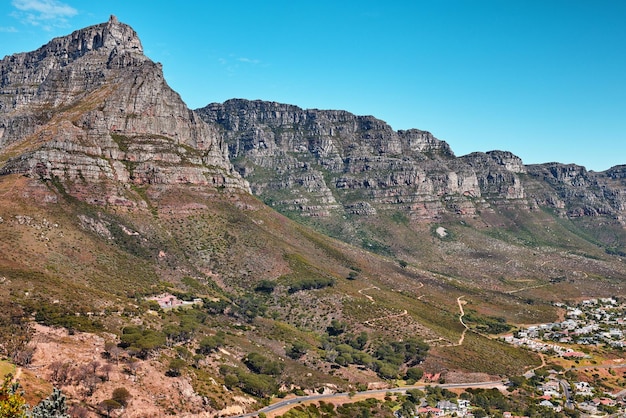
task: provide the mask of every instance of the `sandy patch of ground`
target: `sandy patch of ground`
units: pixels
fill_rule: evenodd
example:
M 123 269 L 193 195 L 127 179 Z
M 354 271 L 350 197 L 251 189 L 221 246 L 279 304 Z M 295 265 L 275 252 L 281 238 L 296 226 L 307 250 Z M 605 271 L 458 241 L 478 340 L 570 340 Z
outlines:
M 132 418 L 148 417 L 155 418 L 175 415 L 181 417 L 196 418 L 217 416 L 218 412 L 203 404 L 203 399 L 194 392 L 189 377 L 166 377 L 163 365 L 155 360 L 138 360 L 137 367 L 131 367 L 128 358 L 124 355 L 117 361 L 103 358 L 105 340 L 114 341 L 114 335 L 99 336 L 87 333 L 76 333 L 70 336 L 65 329 L 57 329 L 34 324 L 35 335 L 31 343 L 36 350 L 31 364 L 25 372 L 44 381 L 54 381 L 54 370 L 60 363 L 64 363 L 69 371 L 68 378 L 61 381 L 57 380 L 57 384 L 66 395 L 70 404 L 82 403 L 87 406 L 89 417 L 98 417 L 94 408 L 103 400 L 111 398 L 114 389 L 122 387 L 126 388 L 132 396 L 126 408 L 112 412 L 111 416 L 122 416 Z M 244 412 L 241 407 L 233 406 L 227 411 L 221 411 L 220 415 L 225 416 Z M 87 382 L 91 376 L 96 376 L 93 392 L 89 393 Z M 91 371 L 81 377 L 80 368 L 90 367 Z

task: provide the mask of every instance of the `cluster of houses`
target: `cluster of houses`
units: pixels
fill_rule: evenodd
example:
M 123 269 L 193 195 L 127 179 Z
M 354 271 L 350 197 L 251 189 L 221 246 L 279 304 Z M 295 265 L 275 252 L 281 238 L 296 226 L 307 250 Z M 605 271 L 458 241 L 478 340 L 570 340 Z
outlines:
M 474 418 L 475 415 L 471 412 L 472 408 L 469 400 L 457 399 L 455 401 L 443 400 L 438 402 L 435 407 L 425 406 L 418 407 L 416 417 L 442 417 L 449 416 L 453 417 Z M 527 417 L 522 417 L 509 412 L 502 412 L 502 418 L 529 418 Z
M 534 351 L 541 352 L 550 352 L 563 357 L 576 358 L 585 358 L 589 356 L 584 353 L 552 343 L 548 343 L 536 340 L 528 336 L 525 332 L 521 331 L 515 335 L 511 334 L 502 337 L 504 341 L 510 344 L 518 346 L 522 346 Z
M 542 324 L 519 330 L 513 335 L 507 335 L 503 337 L 506 342 L 516 345 L 524 346 L 532 350 L 546 352 L 551 351 L 560 356 L 572 358 L 585 358 L 586 354 L 564 347 L 558 344 L 600 345 L 605 344 L 617 349 L 626 347 L 625 337 L 626 333 L 626 304 L 613 298 L 587 299 L 575 305 L 570 305 L 559 303 L 555 304 L 566 311 L 566 319 L 560 322 Z
M 451 416 L 470 418 L 474 417 L 470 410 L 471 406 L 469 400 L 457 399 L 455 401 L 443 400 L 439 401 L 435 407 L 427 406 L 421 406 L 417 408 L 417 417 L 428 416 L 432 417 Z
M 541 383 L 537 386 L 537 390 L 540 400 L 539 405 L 547 407 L 559 412 L 563 410 L 563 406 L 569 404 L 568 408 L 572 409 L 574 408 L 587 414 L 593 415 L 602 414 L 605 407 L 614 407 L 615 416 L 626 416 L 626 402 L 623 398 L 623 394 L 619 396 L 597 390 L 586 381 L 571 382 L 564 380 L 556 372 L 552 372 L 548 376 L 544 377 Z M 569 389 L 569 399 L 565 399 L 565 394 L 562 389 L 565 384 Z

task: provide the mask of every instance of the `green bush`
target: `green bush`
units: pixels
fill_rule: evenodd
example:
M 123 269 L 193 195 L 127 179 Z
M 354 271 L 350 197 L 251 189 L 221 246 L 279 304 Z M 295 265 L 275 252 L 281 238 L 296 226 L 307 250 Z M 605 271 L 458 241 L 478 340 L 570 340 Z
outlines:
M 289 293 L 295 293 L 302 290 L 320 289 L 333 286 L 335 284 L 335 280 L 331 278 L 325 277 L 310 277 L 300 279 L 290 284 Z
M 212 352 L 217 351 L 218 348 L 224 345 L 224 333 L 219 333 L 214 336 L 209 336 L 205 337 L 199 341 L 199 347 L 197 352 L 201 354 L 209 354 Z
M 305 355 L 308 349 L 308 345 L 307 344 L 300 341 L 295 341 L 295 342 L 288 347 L 287 347 L 286 351 L 286 355 L 291 358 L 294 359 L 298 359 L 304 355 Z
M 269 359 L 265 357 L 258 353 L 252 353 L 249 354 L 245 357 L 244 362 L 249 369 L 254 372 L 258 374 L 272 375 L 275 376 L 281 374 L 284 368 L 283 364 Z

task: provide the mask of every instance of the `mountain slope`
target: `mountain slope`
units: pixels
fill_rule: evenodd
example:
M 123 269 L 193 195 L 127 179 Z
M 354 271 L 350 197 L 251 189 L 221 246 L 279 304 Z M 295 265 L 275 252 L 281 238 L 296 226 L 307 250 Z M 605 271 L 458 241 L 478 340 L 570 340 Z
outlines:
M 423 252 L 433 253 L 433 248 L 422 248 L 420 242 L 430 241 L 434 225 L 458 230 L 458 223 L 473 227 L 472 236 L 482 232 L 494 239 L 493 229 L 503 238 L 512 227 L 514 232 L 504 242 L 488 244 L 479 252 L 507 255 L 495 248 L 504 244 L 516 246 L 526 243 L 529 251 L 538 246 L 587 252 L 595 257 L 602 253 L 623 254 L 626 247 L 624 224 L 624 189 L 623 167 L 617 167 L 602 173 L 589 172 L 583 167 L 556 163 L 528 166 L 510 152 L 498 151 L 455 157 L 450 147 L 427 132 L 416 130 L 394 132 L 386 123 L 369 116 L 356 116 L 344 111 L 308 110 L 277 103 L 234 99 L 221 104 L 211 104 L 197 111 L 205 121 L 221 125 L 234 166 L 251 184 L 253 192 L 279 211 L 352 244 L 384 254 L 432 266 L 433 257 L 424 259 Z M 478 270 L 465 263 L 458 271 L 471 276 L 503 274 L 481 265 Z M 558 231 L 546 235 L 539 226 L 546 223 L 559 225 Z M 534 267 L 519 273 L 525 275 L 541 272 Z M 619 269 L 608 275 L 621 278 Z M 526 239 L 517 234 L 526 230 Z M 474 247 L 470 240 L 463 245 Z

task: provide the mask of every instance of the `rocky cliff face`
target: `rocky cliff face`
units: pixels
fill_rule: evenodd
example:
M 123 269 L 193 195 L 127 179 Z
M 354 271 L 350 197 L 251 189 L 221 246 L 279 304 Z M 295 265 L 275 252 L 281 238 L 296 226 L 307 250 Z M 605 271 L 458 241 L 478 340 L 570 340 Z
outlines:
M 624 223 L 624 219 L 626 204 L 626 177 L 624 177 L 626 166 L 616 166 L 604 172 L 597 173 L 587 171 L 584 167 L 572 164 L 549 163 L 545 164 L 528 166 L 528 172 L 536 181 L 544 183 L 546 187 L 543 192 L 537 193 L 535 197 L 539 203 L 561 209 L 561 213 L 572 218 L 583 217 L 608 216 Z
M 237 169 L 251 183 L 253 192 L 283 212 L 291 212 L 304 216 L 331 217 L 335 215 L 374 215 L 381 211 L 400 211 L 417 221 L 433 221 L 445 216 L 475 217 L 479 211 L 492 211 L 504 206 L 528 211 L 543 206 L 554 208 L 559 215 L 571 217 L 605 215 L 622 220 L 624 213 L 625 168 L 616 167 L 604 173 L 587 172 L 583 167 L 558 163 L 528 166 L 510 152 L 498 151 L 455 157 L 448 144 L 435 138 L 428 132 L 416 130 L 394 132 L 389 125 L 371 116 L 356 116 L 344 111 L 306 110 L 294 106 L 270 102 L 239 100 L 230 100 L 222 104 L 211 104 L 197 111 L 205 121 L 220 125 L 228 144 L 229 154 Z
M 369 116 L 356 116 L 344 111 L 302 110 L 295 106 L 259 101 L 231 100 L 223 104 L 211 104 L 197 111 L 205 121 L 222 125 L 230 155 L 240 173 L 251 182 L 253 191 L 281 210 L 298 212 L 307 216 L 329 216 L 333 213 L 371 215 L 381 210 L 401 210 L 417 220 L 434 220 L 449 211 L 463 215 L 474 215 L 477 205 L 485 205 L 484 195 L 507 199 L 524 199 L 524 190 L 518 175 L 526 171 L 520 159 L 509 153 L 496 152 L 456 158 L 448 144 L 435 138 L 428 132 L 415 129 L 397 132 L 384 122 Z
M 248 190 L 247 184 L 233 169 L 227 158 L 227 150 L 217 129 L 200 120 L 165 82 L 160 64 L 154 63 L 143 54 L 141 42 L 132 28 L 119 22 L 112 16 L 109 22 L 79 30 L 67 36 L 54 39 L 36 51 L 9 56 L 0 61 L 0 152 L 7 158 L 0 170 L 1 174 L 19 173 L 44 179 L 59 179 L 68 187 L 78 189 L 85 185 L 112 181 L 118 185 L 173 184 L 187 184 Z

